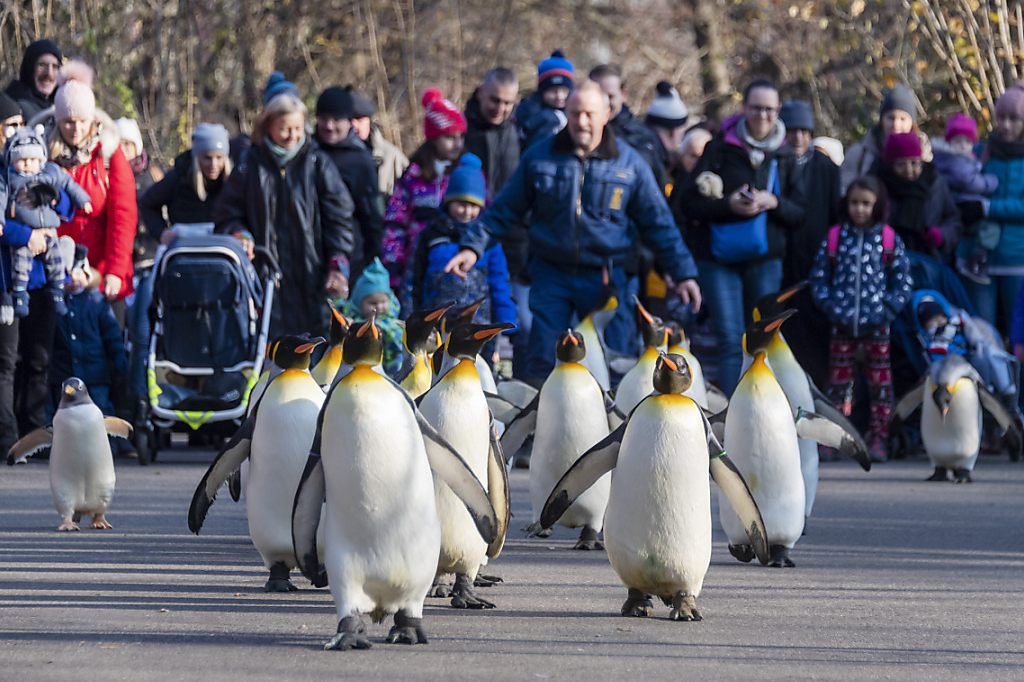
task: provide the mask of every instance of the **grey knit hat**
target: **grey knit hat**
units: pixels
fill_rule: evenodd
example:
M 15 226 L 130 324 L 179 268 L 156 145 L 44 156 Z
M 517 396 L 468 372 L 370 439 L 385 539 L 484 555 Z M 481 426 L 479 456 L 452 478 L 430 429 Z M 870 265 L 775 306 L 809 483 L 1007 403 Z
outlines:
M 887 92 L 884 96 L 879 113 L 880 118 L 886 113 L 893 110 L 905 111 L 911 118 L 916 124 L 918 120 L 917 100 L 912 90 L 905 85 L 899 84 Z
M 220 153 L 225 155 L 229 154 L 229 134 L 226 128 L 221 124 L 199 123 L 192 134 L 192 151 L 193 155 L 199 156 L 211 153 Z
M 34 129 L 29 127 L 9 128 L 7 132 L 8 136 L 5 154 L 6 160 L 8 165 L 17 160 L 29 158 L 36 158 L 46 161 L 48 157 L 46 146 L 44 142 L 44 130 L 42 125 L 37 125 Z
M 688 118 L 688 109 L 675 88 L 669 83 L 661 80 L 656 87 L 656 94 L 646 114 L 646 123 L 665 128 L 675 128 L 685 125 Z
M 788 100 L 781 105 L 779 116 L 787 130 L 803 130 L 814 131 L 815 127 L 812 107 L 809 102 L 802 100 Z

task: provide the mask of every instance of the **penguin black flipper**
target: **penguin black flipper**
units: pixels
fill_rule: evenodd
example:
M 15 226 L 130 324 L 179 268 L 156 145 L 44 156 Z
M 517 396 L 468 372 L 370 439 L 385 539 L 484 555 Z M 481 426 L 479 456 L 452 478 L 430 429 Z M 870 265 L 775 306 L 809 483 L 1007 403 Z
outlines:
M 239 469 L 229 475 L 228 480 L 228 488 L 230 496 L 233 502 L 240 502 L 242 492 L 241 487 L 241 471 Z
M 814 383 L 810 376 L 806 375 L 814 403 L 815 413 L 831 421 L 843 429 L 856 441 L 858 446 L 866 451 L 867 447 L 859 431 L 845 415 L 840 411 L 833 404 Z
M 739 471 L 723 450 L 720 454 L 711 456 L 709 466 L 711 477 L 725 494 L 731 507 L 743 524 L 756 556 L 762 565 L 766 565 L 770 562 L 771 554 L 763 518 L 746 482 Z
M 498 394 L 484 391 L 484 395 L 486 399 L 489 409 L 493 417 L 504 424 L 511 422 L 523 409 L 513 403 L 504 397 Z
M 52 426 L 47 426 L 38 428 L 27 434 L 12 445 L 7 454 L 6 464 L 9 466 L 15 465 L 16 460 L 28 457 L 52 445 L 52 439 L 53 433 Z
M 497 530 L 495 538 L 489 545 L 486 556 L 490 559 L 497 558 L 503 547 L 511 515 L 509 481 L 503 452 L 492 419 L 490 427 L 490 445 L 487 466 L 487 489 L 489 498 L 497 516 Z
M 317 534 L 321 516 L 322 507 L 326 498 L 326 486 L 322 460 L 319 455 L 310 453 L 297 489 L 293 505 L 292 518 L 292 527 L 293 547 L 300 571 L 315 587 L 325 587 L 329 583 L 325 567 L 318 561 Z
M 210 507 L 214 502 L 219 488 L 250 454 L 252 439 L 261 397 L 240 427 L 215 458 L 195 490 L 188 514 L 188 524 L 191 532 L 199 534 Z
M 551 528 L 561 517 L 577 498 L 592 486 L 606 473 L 615 468 L 625 432 L 629 421 L 627 420 L 578 458 L 558 482 L 548 497 L 542 510 L 539 521 L 542 529 Z
M 538 389 L 522 381 L 514 379 L 510 379 L 496 383 L 497 393 L 499 395 L 514 405 L 521 409 L 530 404 L 540 391 Z
M 899 418 L 903 422 L 912 415 L 914 411 L 920 407 L 924 399 L 925 385 L 927 380 L 927 376 L 912 389 L 905 394 L 896 404 L 893 411 L 893 419 Z
M 798 437 L 815 441 L 823 445 L 837 449 L 840 453 L 853 459 L 866 471 L 871 471 L 871 460 L 862 440 L 859 441 L 839 425 L 827 418 L 812 412 L 798 409 L 795 420 Z
M 982 407 L 991 414 L 1003 430 L 1004 434 L 1007 438 L 1007 445 L 1011 455 L 1019 458 L 1024 448 L 1024 435 L 1019 415 L 1015 415 L 1003 405 L 995 395 L 982 386 L 978 385 L 979 396 Z
M 728 409 L 729 399 L 721 389 L 712 384 L 706 384 L 709 411 L 714 414 L 724 413 Z
M 536 428 L 540 395 L 539 392 L 534 398 L 511 422 L 507 423 L 500 440 L 502 451 L 510 456 L 514 455 L 534 432 Z
M 715 413 L 709 409 L 701 408 L 701 410 L 706 422 L 706 427 L 715 438 L 721 450 L 721 441 L 724 441 L 725 425 L 725 421 L 727 414 L 726 410 Z M 709 438 L 709 446 L 711 445 L 710 436 Z
M 626 421 L 628 416 L 616 405 L 614 399 L 609 391 L 604 391 L 605 410 L 609 421 L 609 426 L 613 429 L 618 428 L 622 423 Z

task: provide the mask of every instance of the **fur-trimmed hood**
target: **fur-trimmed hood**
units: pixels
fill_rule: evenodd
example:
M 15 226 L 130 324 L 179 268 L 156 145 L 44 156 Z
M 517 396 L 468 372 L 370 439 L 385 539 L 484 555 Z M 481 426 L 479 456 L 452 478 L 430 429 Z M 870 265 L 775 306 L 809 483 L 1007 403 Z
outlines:
M 119 147 L 121 139 L 116 123 L 104 110 L 96 108 L 96 119 L 100 126 L 99 136 L 105 165 L 109 166 L 110 158 Z M 54 107 L 52 106 L 42 111 L 27 122 L 28 127 L 33 127 L 37 124 L 41 124 L 45 127 L 47 141 L 52 140 L 54 135 L 60 134 L 56 129 L 56 122 L 54 118 Z

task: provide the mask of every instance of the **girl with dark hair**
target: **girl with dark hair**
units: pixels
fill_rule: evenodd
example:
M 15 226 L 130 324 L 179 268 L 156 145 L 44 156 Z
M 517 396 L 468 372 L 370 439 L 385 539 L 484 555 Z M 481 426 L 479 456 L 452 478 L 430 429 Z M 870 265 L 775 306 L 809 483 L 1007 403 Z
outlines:
M 840 205 L 844 223 L 831 227 L 818 252 L 809 280 L 814 301 L 832 323 L 830 346 L 830 398 L 846 416 L 852 414 L 854 366 L 859 349 L 864 353 L 871 399 L 869 449 L 873 461 L 881 462 L 887 459 L 888 426 L 893 402 L 893 393 L 890 356 L 890 325 L 913 294 L 910 267 L 903 242 L 893 229 L 882 222 L 887 211 L 885 189 L 875 178 L 863 177 L 853 181 Z

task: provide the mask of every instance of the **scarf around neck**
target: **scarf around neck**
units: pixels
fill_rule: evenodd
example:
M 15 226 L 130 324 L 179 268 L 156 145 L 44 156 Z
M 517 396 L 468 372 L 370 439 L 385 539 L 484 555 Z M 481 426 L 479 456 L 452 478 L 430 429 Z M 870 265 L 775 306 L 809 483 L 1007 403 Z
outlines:
M 934 170 L 931 164 L 925 164 L 920 176 L 914 181 L 907 180 L 899 176 L 894 172 L 891 164 L 883 163 L 879 169 L 879 175 L 894 202 L 889 220 L 890 224 L 903 234 L 923 235 L 925 229 L 930 226 L 925 224 L 925 206 L 934 182 Z
M 294 159 L 305 145 L 306 139 L 305 134 L 296 145 L 290 148 L 286 149 L 276 144 L 268 136 L 265 140 L 265 144 L 279 168 L 283 168 Z
M 777 151 L 785 142 L 786 128 L 780 119 L 776 121 L 770 133 L 762 140 L 756 140 L 748 132 L 744 118 L 740 117 L 736 127 L 736 134 L 748 150 L 748 155 L 752 164 L 756 168 L 762 164 L 767 154 Z
M 987 147 L 989 157 L 1006 160 L 1024 157 L 1024 140 L 1007 141 L 1003 139 L 994 131 L 989 137 Z
M 100 143 L 100 132 L 98 129 L 97 132 L 78 147 L 73 147 L 65 142 L 61 147 L 60 151 L 52 160 L 64 169 L 70 169 L 89 162 L 97 145 Z

